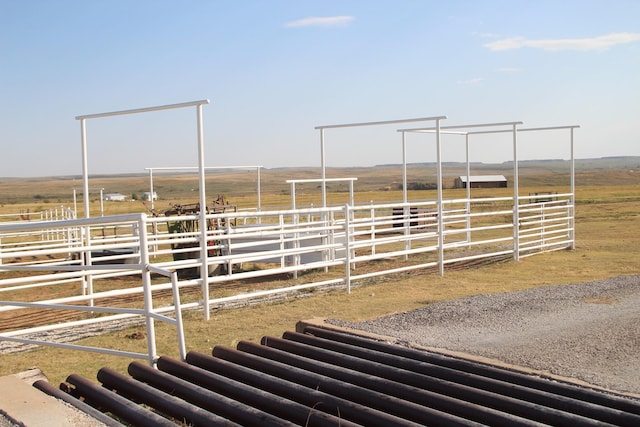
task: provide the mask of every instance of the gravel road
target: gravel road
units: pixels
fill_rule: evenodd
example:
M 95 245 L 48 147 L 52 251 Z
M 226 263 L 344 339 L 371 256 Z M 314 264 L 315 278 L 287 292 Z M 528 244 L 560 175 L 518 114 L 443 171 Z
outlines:
M 462 352 L 553 374 L 576 379 L 615 391 L 640 394 L 640 275 L 619 277 L 595 282 L 537 288 L 529 290 L 470 297 L 433 304 L 423 308 L 359 323 L 353 323 L 330 319 L 327 323 L 392 337 L 408 343 Z

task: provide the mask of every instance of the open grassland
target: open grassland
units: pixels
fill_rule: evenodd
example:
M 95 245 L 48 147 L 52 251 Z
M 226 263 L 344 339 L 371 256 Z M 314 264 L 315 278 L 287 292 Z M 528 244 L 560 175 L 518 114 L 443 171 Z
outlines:
M 36 213 L 46 209 L 63 205 L 73 208 L 75 188 L 78 216 L 83 216 L 82 177 L 58 177 L 54 178 L 0 178 L 0 214 Z M 366 203 L 370 201 L 401 200 L 402 168 L 399 164 L 365 168 L 327 168 L 327 178 L 357 178 L 354 184 L 356 203 Z M 147 174 L 99 176 L 90 177 L 91 216 L 100 215 L 99 188 L 104 194 L 119 193 L 127 197 L 127 202 L 104 201 L 105 214 L 113 214 L 148 211 L 151 203 L 139 201 L 144 192 L 150 191 L 150 180 Z M 577 186 L 631 185 L 640 183 L 640 157 L 629 157 L 617 162 L 605 159 L 576 161 L 576 182 Z M 255 170 L 209 172 L 206 177 L 207 199 L 212 200 L 221 194 L 241 208 L 255 208 L 257 204 L 257 174 Z M 519 167 L 520 194 L 543 191 L 566 191 L 570 188 L 569 163 L 564 161 L 522 162 Z M 320 168 L 285 168 L 281 169 L 263 169 L 260 175 L 262 207 L 291 207 L 291 186 L 285 181 L 295 179 L 319 179 Z M 156 211 L 162 211 L 177 203 L 193 203 L 198 201 L 198 174 L 166 174 L 156 173 L 153 178 L 154 188 L 160 198 L 155 204 Z M 410 164 L 407 169 L 408 188 L 414 185 L 436 185 L 436 170 L 433 164 Z M 298 207 L 321 203 L 320 183 L 306 183 L 296 185 L 296 199 Z M 513 182 L 513 165 L 509 163 L 497 164 L 472 164 L 471 175 L 505 175 L 511 188 Z M 328 203 L 336 204 L 348 201 L 348 182 L 328 182 Z M 465 165 L 457 163 L 443 165 L 443 183 L 445 189 L 452 188 L 455 177 L 466 174 Z M 435 191 L 410 191 L 410 199 L 434 199 Z M 473 196 L 498 195 L 495 191 L 481 193 L 474 189 Z M 504 195 L 512 195 L 512 190 L 506 190 Z
M 546 285 L 558 285 L 589 281 L 623 275 L 640 274 L 640 170 L 602 168 L 576 172 L 576 251 L 561 251 L 524 258 L 520 261 L 498 262 L 465 269 L 447 269 L 442 277 L 432 270 L 418 271 L 383 277 L 358 284 L 349 295 L 343 290 L 309 293 L 303 298 L 292 298 L 281 302 L 241 308 L 215 310 L 210 321 L 204 321 L 202 312 L 185 313 L 185 332 L 188 349 L 207 353 L 216 345 L 233 346 L 240 340 L 258 341 L 264 335 L 280 335 L 286 330 L 292 330 L 297 320 L 315 317 L 329 317 L 350 320 L 361 320 L 413 309 L 434 302 L 478 294 L 504 292 Z M 41 348 L 26 353 L 0 356 L 0 375 L 21 371 L 33 366 L 40 367 L 55 385 L 73 372 L 92 379 L 99 368 L 108 366 L 124 372 L 130 360 L 111 356 L 51 348 Z M 18 213 L 69 203 L 70 188 L 81 183 L 46 181 L 2 183 L 0 213 Z M 357 176 L 356 201 L 362 203 L 370 201 L 401 200 L 401 192 L 389 186 L 402 179 L 397 170 L 388 173 L 377 167 L 375 171 L 361 169 L 333 171 L 334 175 Z M 521 170 L 521 193 L 544 191 L 564 191 L 568 189 L 567 175 L 538 167 L 535 171 Z M 84 340 L 82 344 L 145 352 L 145 340 L 135 339 L 144 335 L 144 327 L 138 326 Z M 263 206 L 289 206 L 288 185 L 279 185 L 286 179 L 310 177 L 297 175 L 292 177 L 290 170 L 263 171 Z M 198 182 L 194 175 L 183 177 L 168 176 L 157 180 L 163 187 L 157 190 L 162 199 L 157 204 L 197 202 L 197 193 L 180 193 Z M 245 182 L 229 173 L 229 191 L 225 193 L 232 203 L 245 207 L 255 206 L 255 196 L 250 187 L 255 185 L 255 174 L 243 171 Z M 146 191 L 147 177 L 104 177 L 104 181 L 92 180 L 91 187 L 108 186 L 109 192 Z M 177 358 L 175 330 L 165 325 L 157 325 L 159 353 Z M 139 202 L 105 202 L 106 213 L 139 212 L 145 209 Z M 345 203 L 349 196 L 344 188 L 334 188 L 329 203 Z M 474 190 L 472 195 L 512 195 L 512 188 L 497 190 Z M 319 203 L 319 189 L 315 186 L 306 188 L 306 203 Z M 221 174 L 209 177 L 212 194 L 217 194 L 215 187 L 221 179 Z M 433 198 L 434 192 L 425 191 L 412 194 L 412 198 Z M 463 195 L 462 190 L 447 190 L 448 196 Z M 165 197 L 175 187 L 176 197 L 170 200 Z M 409 181 L 422 179 L 416 170 Z M 92 201 L 92 211 L 99 208 L 99 202 Z M 35 198 L 28 194 L 39 194 L 48 198 Z M 240 184 L 247 186 L 246 193 L 240 190 Z M 53 194 L 59 194 L 61 198 L 54 200 Z M 20 195 L 16 191 L 32 191 Z

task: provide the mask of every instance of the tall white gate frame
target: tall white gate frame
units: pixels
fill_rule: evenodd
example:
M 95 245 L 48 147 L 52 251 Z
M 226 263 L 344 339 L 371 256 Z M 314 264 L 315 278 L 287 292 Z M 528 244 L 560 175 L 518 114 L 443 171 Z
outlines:
M 431 121 L 436 121 L 436 127 L 439 128 L 441 120 L 447 119 L 447 116 L 433 116 L 435 117 L 417 118 L 382 121 L 340 124 L 316 126 L 315 129 L 320 131 L 321 157 L 321 169 L 322 191 L 322 207 L 326 207 L 326 167 L 325 144 L 325 130 L 329 129 L 377 126 L 382 125 L 389 125 L 405 123 Z M 439 138 L 439 133 L 437 133 L 437 138 Z
M 210 103 L 209 99 L 195 101 L 135 109 L 85 115 L 77 116 L 75 119 L 80 121 L 81 129 L 84 202 L 85 218 L 90 218 L 89 207 L 89 186 L 87 152 L 87 143 L 86 120 L 91 119 L 151 112 L 173 109 L 192 107 L 196 108 L 197 141 L 198 153 L 199 191 L 199 198 L 200 206 L 206 206 L 204 136 L 202 106 Z M 209 296 L 207 281 L 207 269 L 202 269 L 201 275 L 204 298 L 207 305 Z M 200 253 L 204 264 L 207 260 L 207 246 L 206 237 L 203 233 L 200 238 Z M 199 215 L 199 222 L 200 230 L 206 230 L 207 219 L 206 218 L 206 211 L 202 210 Z M 85 259 L 90 263 L 91 255 L 90 251 L 85 252 Z M 89 276 L 87 285 L 91 292 L 91 277 Z M 208 321 L 209 318 L 208 310 L 205 316 Z M 85 235 L 90 234 L 87 228 Z M 86 237 L 88 245 L 90 239 Z
M 467 182 L 466 189 L 468 206 L 471 198 L 469 180 L 470 175 L 469 140 L 470 135 L 509 133 L 513 133 L 513 156 L 514 194 L 513 198 L 514 220 L 514 247 L 513 256 L 517 262 L 520 258 L 520 244 L 519 235 L 520 213 L 519 175 L 518 140 L 516 135 L 520 132 L 526 132 L 570 129 L 570 205 L 575 206 L 575 171 L 574 148 L 574 129 L 579 128 L 579 125 L 573 125 L 549 127 L 525 128 L 517 128 L 524 122 L 514 122 L 479 124 L 446 126 L 438 128 L 428 128 L 400 129 L 403 141 L 404 201 L 406 201 L 406 176 L 405 133 L 409 132 L 422 133 L 434 133 L 439 136 L 442 133 L 465 135 L 465 157 Z M 438 205 L 442 205 L 442 184 L 441 143 L 437 135 L 436 142 L 437 146 L 438 192 Z M 501 127 L 507 126 L 513 129 L 497 129 L 473 131 L 466 130 L 454 131 L 458 129 L 471 129 L 483 127 Z M 571 248 L 575 249 L 574 226 L 574 218 L 572 213 L 570 228 L 571 236 Z M 441 262 L 439 274 L 443 275 L 443 266 Z
M 465 150 L 467 177 L 470 177 L 469 136 L 474 135 L 511 132 L 513 136 L 514 191 L 513 216 L 514 249 L 512 254 L 517 262 L 520 258 L 520 244 L 519 233 L 520 215 L 519 211 L 520 207 L 518 156 L 518 145 L 517 136 L 518 132 L 540 131 L 566 129 L 570 129 L 570 180 L 571 184 L 570 197 L 571 206 L 575 205 L 575 166 L 573 145 L 574 129 L 579 128 L 579 125 L 574 125 L 517 129 L 523 122 L 519 121 L 477 124 L 441 126 L 440 122 L 448 116 L 434 116 L 436 117 L 370 122 L 318 126 L 314 129 L 320 130 L 321 158 L 322 202 L 326 208 L 326 182 L 325 129 L 386 125 L 404 123 L 426 121 L 434 121 L 436 126 L 425 128 L 397 129 L 402 134 L 403 187 L 403 202 L 408 204 L 407 195 L 407 168 L 406 133 L 435 133 L 436 147 L 437 178 L 437 211 L 438 233 L 439 271 L 440 275 L 444 275 L 444 247 L 443 206 L 442 153 L 441 133 L 465 135 Z M 569 229 L 571 230 L 571 249 L 575 248 L 574 227 L 574 214 L 572 210 Z M 470 194 L 470 185 L 467 185 L 467 212 L 469 212 Z M 477 128 L 499 128 L 487 130 L 467 130 Z M 467 214 L 467 232 L 470 233 L 469 218 Z M 506 126 L 511 129 L 499 129 Z

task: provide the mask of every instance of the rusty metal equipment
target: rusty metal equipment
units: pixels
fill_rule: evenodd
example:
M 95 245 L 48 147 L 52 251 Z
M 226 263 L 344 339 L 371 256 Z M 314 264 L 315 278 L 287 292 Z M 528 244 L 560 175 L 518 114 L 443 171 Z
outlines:
M 171 244 L 173 260 L 178 261 L 189 259 L 195 259 L 199 258 L 199 250 L 200 244 L 197 240 L 188 242 L 180 242 Z M 194 234 L 199 232 L 199 223 L 197 219 L 177 219 L 173 221 L 167 221 L 167 227 L 170 234 Z M 191 204 L 175 204 L 165 211 L 160 212 L 158 216 L 170 217 L 174 216 L 197 215 L 201 213 L 200 203 L 195 203 Z M 206 214 L 217 214 L 229 212 L 237 212 L 237 206 L 228 203 L 223 195 L 219 195 L 210 205 L 206 206 Z M 178 270 L 178 274 L 180 278 L 191 278 L 199 276 L 199 267 L 193 267 Z M 207 231 L 214 230 L 226 225 L 226 218 L 221 219 L 207 219 Z M 208 256 L 215 256 L 219 255 L 219 250 L 211 249 Z M 190 248 L 194 249 L 190 251 L 183 251 Z M 211 241 L 210 246 L 216 246 Z

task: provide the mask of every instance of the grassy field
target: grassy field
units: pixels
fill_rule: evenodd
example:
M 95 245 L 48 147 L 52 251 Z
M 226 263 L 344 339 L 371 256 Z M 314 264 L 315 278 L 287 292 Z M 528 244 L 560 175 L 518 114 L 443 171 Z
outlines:
M 72 207 L 74 187 L 76 191 L 78 209 L 82 211 L 82 177 L 68 177 L 19 179 L 15 178 L 0 178 L 0 214 L 35 212 L 52 207 L 63 205 Z M 354 185 L 356 202 L 384 199 L 401 199 L 402 169 L 399 164 L 366 168 L 327 168 L 327 178 L 358 178 Z M 578 186 L 631 185 L 640 183 L 640 157 L 628 157 L 617 161 L 604 159 L 576 161 L 576 182 Z M 257 177 L 255 170 L 207 173 L 206 184 L 208 199 L 213 200 L 220 194 L 242 207 L 256 207 Z M 568 162 L 560 161 L 522 162 L 519 167 L 519 181 L 522 195 L 528 192 L 544 191 L 551 185 L 555 191 L 562 191 L 570 187 Z M 262 206 L 290 206 L 290 186 L 285 180 L 320 178 L 320 168 L 285 168 L 281 169 L 265 169 L 261 173 Z M 190 203 L 198 201 L 197 185 L 199 177 L 195 174 L 156 174 L 154 176 L 154 189 L 160 198 L 156 203 L 156 209 L 162 210 L 174 203 Z M 104 189 L 104 193 L 121 193 L 129 199 L 134 196 L 139 199 L 150 187 L 148 174 L 89 177 L 92 217 L 100 213 L 99 188 Z M 434 184 L 436 180 L 436 170 L 433 164 L 413 164 L 408 166 L 408 184 Z M 476 175 L 503 175 L 508 179 L 510 188 L 513 182 L 513 166 L 509 163 L 496 164 L 473 164 L 471 174 Z M 320 183 L 309 183 L 296 187 L 299 205 L 320 203 Z M 146 211 L 148 206 L 137 200 L 125 202 L 103 202 L 107 214 Z M 443 165 L 443 182 L 445 188 L 452 188 L 455 177 L 466 174 L 465 164 L 456 163 Z M 348 196 L 348 184 L 344 182 L 328 183 L 329 203 L 342 203 Z M 412 194 L 417 198 L 433 198 L 428 190 Z
M 258 341 L 264 335 L 281 335 L 284 331 L 293 329 L 298 320 L 315 317 L 361 320 L 413 309 L 439 301 L 472 295 L 503 292 L 547 285 L 560 285 L 640 273 L 640 172 L 627 168 L 593 168 L 577 171 L 576 212 L 576 250 L 556 252 L 525 258 L 518 262 L 501 262 L 470 269 L 446 271 L 442 277 L 431 271 L 420 271 L 383 277 L 355 287 L 349 296 L 344 290 L 311 293 L 308 297 L 249 307 L 213 311 L 211 321 L 204 321 L 201 312 L 185 313 L 185 332 L 188 349 L 207 353 L 216 345 L 233 346 L 240 340 Z M 94 379 L 98 369 L 105 365 L 124 372 L 130 360 L 110 356 L 50 348 L 42 348 L 25 353 L 0 356 L 0 376 L 39 366 L 55 385 L 73 372 Z M 81 185 L 77 180 L 0 180 L 0 214 L 39 210 L 70 202 L 70 188 Z M 400 177 L 394 168 L 332 170 L 333 176 L 358 176 L 356 199 L 360 202 L 401 199 L 401 192 L 393 188 Z M 564 191 L 569 187 L 566 173 L 538 166 L 521 169 L 521 193 L 540 191 Z M 157 188 L 162 200 L 157 203 L 197 202 L 197 195 L 189 196 L 190 186 L 197 182 L 196 176 L 165 176 Z M 288 186 L 279 184 L 291 178 L 291 170 L 264 171 L 262 178 L 264 205 L 285 206 L 289 204 Z M 136 339 L 145 328 L 136 327 L 84 340 L 82 344 L 111 347 L 116 343 L 120 349 L 144 352 L 145 341 Z M 223 179 L 229 181 L 226 194 L 232 203 L 248 207 L 256 202 L 251 189 L 255 184 L 253 173 L 244 172 L 240 175 L 229 174 Z M 145 191 L 147 176 L 133 177 L 105 177 L 92 180 L 91 187 L 103 186 L 111 192 L 131 193 Z M 163 325 L 157 325 L 159 354 L 177 357 L 175 331 Z M 112 202 L 107 205 L 107 213 L 144 210 L 144 206 L 138 202 Z M 329 202 L 343 203 L 348 196 L 344 188 L 334 188 Z M 317 187 L 305 189 L 307 203 L 316 203 L 320 193 Z M 221 174 L 210 178 L 212 190 L 223 181 Z M 411 172 L 410 181 L 424 180 L 417 169 Z M 432 192 L 414 193 L 414 197 L 431 198 Z M 300 179 L 313 171 L 297 170 Z M 99 208 L 99 201 L 92 201 L 92 211 Z M 512 189 L 506 189 L 504 194 L 511 194 Z M 507 170 L 498 173 L 509 176 Z

